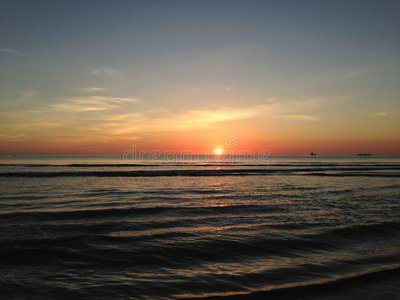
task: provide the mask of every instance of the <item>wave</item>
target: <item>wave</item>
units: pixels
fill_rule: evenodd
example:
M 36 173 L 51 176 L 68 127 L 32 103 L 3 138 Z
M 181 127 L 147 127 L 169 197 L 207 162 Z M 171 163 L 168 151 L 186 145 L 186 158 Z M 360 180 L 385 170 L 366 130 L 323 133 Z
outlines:
M 0 256 L 7 260 L 11 255 L 16 261 L 23 256 L 31 257 L 30 251 L 43 250 L 42 256 L 56 260 L 60 252 L 50 252 L 62 245 L 68 245 L 65 251 L 73 251 L 69 248 L 88 249 L 79 260 L 86 261 L 86 254 L 96 257 L 100 260 L 122 264 L 126 261 L 134 261 L 137 266 L 149 266 L 167 262 L 171 266 L 183 267 L 189 263 L 193 266 L 207 262 L 233 262 L 238 260 L 255 259 L 266 257 L 295 257 L 299 254 L 345 250 L 362 243 L 374 243 L 384 240 L 397 238 L 400 234 L 400 223 L 389 222 L 370 225 L 363 225 L 323 231 L 312 235 L 301 235 L 296 238 L 272 235 L 263 236 L 262 234 L 243 236 L 239 238 L 228 235 L 223 237 L 206 240 L 200 239 L 195 226 L 188 230 L 187 224 L 180 222 L 174 222 L 166 225 L 163 231 L 155 231 L 150 224 L 133 225 L 113 224 L 99 225 L 95 223 L 91 231 L 91 225 L 84 225 L 81 229 L 65 225 L 59 225 L 52 229 L 48 227 L 41 228 L 39 233 L 34 234 L 40 229 L 34 230 L 30 228 L 25 229 L 25 238 L 19 239 L 18 230 L 11 227 L 3 231 L 4 235 L 8 233 L 9 238 L 2 236 L 1 245 L 9 245 L 4 249 L 0 249 Z M 132 232 L 136 234 L 109 235 L 111 232 Z M 102 245 L 114 245 L 103 249 Z M 143 253 L 143 243 L 147 245 Z M 149 230 L 146 232 L 138 232 L 138 230 Z M 13 249 L 19 249 L 17 254 Z M 244 209 L 238 206 L 237 210 Z M 168 240 L 168 243 L 159 242 Z M 175 259 L 169 261 L 170 257 Z
M 389 279 L 397 281 L 400 276 L 400 266 L 396 265 L 391 267 L 366 271 L 361 273 L 357 273 L 329 280 L 321 281 L 290 284 L 275 287 L 268 290 L 249 293 L 241 293 L 230 295 L 226 295 L 203 297 L 182 297 L 182 299 L 238 299 L 316 299 L 312 297 L 327 298 L 331 297 L 335 299 L 335 295 L 339 294 L 341 299 L 343 299 L 343 289 L 347 289 L 349 299 L 362 298 L 368 300 L 371 294 L 360 297 L 360 293 L 365 286 L 372 283 L 372 284 L 376 285 L 377 281 L 384 281 Z M 354 293 L 353 295 L 349 289 L 355 289 Z
M 178 176 L 193 177 L 216 176 L 240 176 L 285 175 L 328 176 L 357 176 L 380 177 L 400 177 L 400 172 L 392 172 L 400 170 L 400 167 L 392 168 L 363 167 L 363 168 L 279 168 L 258 168 L 236 169 L 183 169 L 161 170 L 154 170 L 114 171 L 71 171 L 67 172 L 63 171 L 57 172 L 12 172 L 0 173 L 0 177 L 26 177 L 31 178 L 54 177 L 171 177 Z M 370 172 L 372 171 L 381 171 L 379 172 Z M 386 173 L 381 172 L 386 170 Z
M 192 215 L 221 214 L 228 214 L 236 212 L 255 212 L 266 211 L 270 212 L 284 209 L 276 206 L 256 205 L 232 205 L 230 206 L 198 206 L 182 207 L 166 206 L 146 207 L 140 208 L 136 207 L 86 210 L 65 211 L 29 212 L 5 213 L 0 214 L 2 220 L 9 219 L 16 219 L 20 218 L 34 220 L 51 220 L 74 219 L 82 219 L 122 217 L 124 216 L 131 217 L 141 215 L 166 214 L 185 215 L 185 216 Z
M 153 290 L 168 284 L 172 291 L 165 293 L 164 298 L 185 298 L 202 296 L 206 299 L 241 299 L 245 298 L 274 299 L 301 299 L 328 298 L 340 290 L 345 290 L 371 283 L 376 287 L 377 282 L 400 277 L 399 268 L 400 258 L 397 246 L 400 233 L 400 222 L 385 222 L 319 230 L 314 227 L 311 234 L 275 235 L 268 228 L 274 228 L 275 224 L 267 224 L 252 231 L 246 227 L 245 234 L 212 234 L 212 239 L 197 231 L 205 223 L 174 220 L 173 215 L 184 215 L 189 220 L 197 218 L 199 210 L 208 214 L 208 225 L 215 224 L 215 217 L 230 218 L 225 213 L 232 212 L 240 216 L 232 221 L 240 229 L 240 217 L 248 211 L 260 211 L 262 207 L 255 205 L 240 205 L 229 207 L 204 208 L 199 206 L 178 208 L 164 206 L 124 210 L 81 211 L 80 217 L 86 218 L 84 223 L 64 221 L 74 217 L 75 212 L 31 213 L 41 220 L 52 220 L 38 224 L 29 219 L 28 215 L 15 215 L 12 222 L 2 217 L 0 245 L 0 263 L 5 270 L 25 268 L 47 270 L 51 276 L 56 269 L 64 274 L 66 270 L 90 270 L 91 274 L 120 274 L 124 277 L 135 276 L 132 272 L 155 273 L 151 283 L 142 281 L 137 277 L 133 277 L 137 284 L 145 286 L 141 293 L 149 293 L 148 298 L 162 298 L 161 294 L 155 295 Z M 353 256 L 342 256 L 361 244 L 375 246 L 377 242 L 385 244 L 386 251 L 371 253 L 357 253 Z M 113 215 L 134 215 L 145 216 L 136 222 L 124 221 L 120 218 L 112 220 L 107 218 Z M 104 288 L 117 294 L 116 298 L 125 298 L 133 294 L 111 289 L 109 282 L 104 282 Z M 35 280 L 36 290 L 43 290 L 49 287 Z M 83 289 L 79 291 L 90 299 L 91 291 Z M 159 212 L 171 220 L 170 224 L 159 217 Z M 225 291 L 242 294 L 221 295 Z M 97 212 L 102 220 L 93 219 Z M 378 299 L 389 299 L 386 297 L 374 297 Z M 369 299 L 358 295 L 358 299 Z M 185 269 L 184 274 L 177 272 Z M 81 280 L 87 277 L 75 277 Z M 274 209 L 266 205 L 266 209 Z M 248 218 L 243 224 L 248 224 Z M 11 290 L 15 296 L 16 290 Z
M 156 162 L 154 163 L 141 163 L 133 164 L 135 163 L 109 164 L 88 164 L 84 163 L 74 164 L 4 164 L 0 163 L 0 167 L 28 167 L 33 168 L 37 167 L 46 168 L 58 168 L 62 167 L 85 168 L 92 168 L 115 167 L 121 168 L 142 167 L 163 167 L 167 166 L 176 167 L 185 167 L 189 166 L 198 167 L 236 167 L 234 166 L 253 167 L 278 166 L 287 167 L 353 167 L 389 167 L 400 168 L 399 163 L 375 163 L 371 162 L 355 163 L 330 163 L 316 162 L 312 163 L 306 162 L 280 163 L 274 163 L 268 162 L 264 163 L 232 162 L 210 163 L 208 162 L 204 163 L 182 162 L 178 163 L 160 162 Z

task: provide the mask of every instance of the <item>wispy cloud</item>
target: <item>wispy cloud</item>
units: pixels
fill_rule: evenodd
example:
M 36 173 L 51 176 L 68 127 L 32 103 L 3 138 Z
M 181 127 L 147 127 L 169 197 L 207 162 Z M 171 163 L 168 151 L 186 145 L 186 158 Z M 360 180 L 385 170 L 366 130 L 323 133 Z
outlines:
M 130 98 L 110 97 L 91 96 L 87 97 L 74 97 L 66 99 L 59 103 L 53 105 L 49 108 L 56 110 L 66 112 L 82 112 L 99 111 L 103 111 L 110 110 L 118 108 L 121 104 L 126 103 L 135 103 L 139 101 L 137 98 Z
M 28 53 L 24 52 L 14 49 L 8 48 L 0 48 L 0 52 L 1 52 L 14 55 L 23 56 L 32 56 Z
M 378 112 L 373 116 L 380 117 L 384 117 L 388 116 L 388 114 L 384 112 Z
M 123 115 L 127 117 L 117 115 L 113 118 L 108 119 L 113 125 L 112 134 L 118 135 L 125 134 L 131 134 L 141 132 L 156 132 L 207 129 L 212 128 L 224 122 L 236 121 L 254 118 L 265 118 L 270 120 L 274 120 L 288 122 L 316 122 L 321 120 L 320 116 L 300 112 L 315 110 L 316 100 L 299 101 L 283 102 L 273 101 L 267 104 L 236 108 L 229 107 L 213 109 L 187 110 L 179 112 L 161 111 L 154 110 L 132 115 Z
M 321 118 L 317 116 L 309 115 L 279 115 L 277 117 L 283 120 L 290 121 L 306 121 L 313 122 L 320 121 Z
M 349 70 L 344 72 L 339 76 L 342 78 L 347 79 L 358 76 L 366 72 L 365 71 L 364 69 L 352 69 L 354 70 Z
M 93 93 L 101 92 L 107 90 L 106 88 L 98 87 L 92 87 L 88 88 L 82 88 L 80 91 L 80 93 L 84 94 Z
M 34 90 L 29 90 L 21 92 L 21 95 L 25 98 L 31 98 L 36 96 L 37 94 L 38 96 L 38 92 Z
M 96 75 L 103 75 L 107 76 L 111 78 L 118 78 L 122 76 L 122 72 L 119 71 L 115 69 L 103 67 L 87 67 L 91 73 L 91 74 Z
M 139 102 L 138 98 L 97 97 L 99 96 L 81 96 L 67 99 L 50 107 L 56 112 L 69 113 L 91 112 L 97 113 L 87 117 L 86 121 L 95 123 L 97 128 L 102 128 L 101 132 L 116 135 L 144 132 L 158 132 L 171 131 L 192 130 L 212 128 L 221 123 L 248 119 L 253 118 L 266 118 L 270 120 L 277 120 L 295 122 L 315 122 L 320 120 L 320 117 L 309 113 L 301 113 L 304 111 L 309 111 L 314 109 L 315 101 L 308 100 L 302 101 L 294 101 L 285 103 L 276 101 L 266 104 L 244 107 L 227 107 L 207 109 L 175 111 L 169 111 L 158 109 L 132 111 L 132 107 L 127 107 L 123 105 Z
M 148 107 L 149 103 L 144 102 L 136 98 L 106 97 L 87 95 L 82 95 L 69 98 L 61 99 L 58 103 L 52 104 L 36 110 L 27 110 L 23 113 L 18 112 L 18 121 L 3 128 L 0 132 L 12 136 L 23 133 L 27 136 L 39 136 L 51 139 L 66 139 L 88 141 L 86 140 L 98 141 L 111 138 L 121 138 L 130 139 L 152 133 L 179 132 L 186 131 L 211 130 L 223 127 L 225 123 L 261 118 L 275 122 L 316 122 L 320 120 L 320 116 L 312 114 L 318 111 L 317 100 L 281 101 L 268 101 L 264 104 L 242 107 L 210 107 L 202 109 L 168 110 L 158 107 Z M 24 135 L 14 139 L 25 139 Z
M 276 101 L 278 99 L 271 97 L 270 97 L 265 100 L 267 104 L 268 103 L 272 103 Z
M 255 115 L 255 111 L 252 109 L 248 109 L 246 108 L 242 109 L 224 108 L 226 109 L 206 110 L 192 110 L 186 111 L 174 116 L 167 118 L 166 123 L 170 125 L 168 126 L 175 129 L 184 129 L 189 128 L 191 129 L 208 127 L 211 125 L 217 124 L 223 122 L 244 119 L 251 117 Z

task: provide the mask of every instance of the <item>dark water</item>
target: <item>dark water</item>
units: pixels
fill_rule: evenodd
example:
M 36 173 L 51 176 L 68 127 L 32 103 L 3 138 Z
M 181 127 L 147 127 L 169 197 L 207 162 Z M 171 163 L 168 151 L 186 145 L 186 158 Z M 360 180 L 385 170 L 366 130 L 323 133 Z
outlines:
M 127 165 L 118 157 L 23 157 L 17 158 L 3 157 L 0 161 L 0 299 L 53 299 L 57 298 L 102 299 L 163 299 L 209 297 L 280 299 L 400 299 L 400 158 L 318 157 L 272 157 L 267 164 L 223 164 L 216 162 L 171 165 L 147 162 L 140 165 Z

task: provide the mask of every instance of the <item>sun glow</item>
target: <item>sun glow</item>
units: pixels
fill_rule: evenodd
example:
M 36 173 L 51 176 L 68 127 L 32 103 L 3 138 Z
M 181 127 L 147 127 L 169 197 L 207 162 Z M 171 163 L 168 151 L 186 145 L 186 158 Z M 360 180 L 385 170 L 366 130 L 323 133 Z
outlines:
M 221 147 L 217 147 L 214 151 L 215 154 L 217 155 L 221 155 L 223 153 L 223 149 Z

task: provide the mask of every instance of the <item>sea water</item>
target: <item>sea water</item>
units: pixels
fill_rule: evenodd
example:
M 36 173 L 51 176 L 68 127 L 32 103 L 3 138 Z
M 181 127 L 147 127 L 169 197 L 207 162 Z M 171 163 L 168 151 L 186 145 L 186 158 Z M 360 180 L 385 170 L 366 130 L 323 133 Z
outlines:
M 160 159 L 129 163 L 120 156 L 1 156 L 0 164 L 0 299 L 53 299 L 57 298 L 104 299 L 166 299 L 208 297 L 283 299 L 400 299 L 400 157 L 308 157 L 270 157 L 262 163 L 237 158 L 228 162 L 222 159 L 171 162 Z

